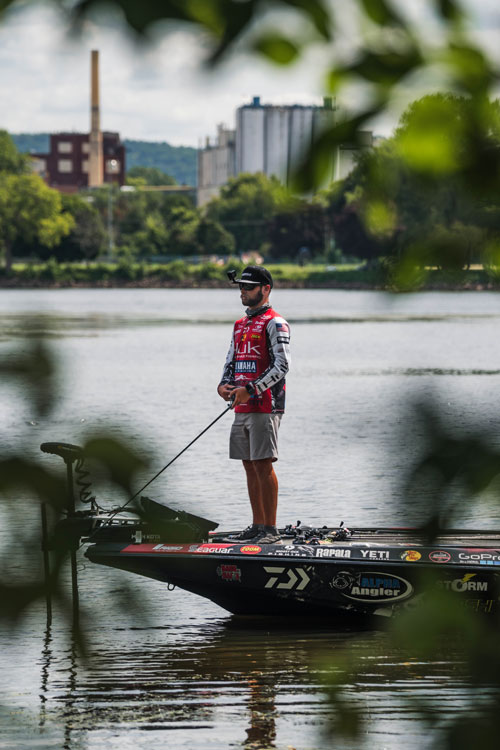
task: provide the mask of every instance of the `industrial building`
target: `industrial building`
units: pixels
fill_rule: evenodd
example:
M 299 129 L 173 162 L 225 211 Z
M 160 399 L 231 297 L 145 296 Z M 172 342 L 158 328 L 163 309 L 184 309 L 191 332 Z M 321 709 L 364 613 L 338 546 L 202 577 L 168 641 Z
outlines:
M 198 149 L 198 175 L 197 198 L 198 205 L 203 205 L 212 198 L 218 196 L 220 188 L 227 183 L 228 179 L 236 174 L 235 130 L 228 130 L 222 125 L 218 125 L 217 136 L 213 144 L 207 136 L 205 147 Z
M 33 169 L 52 187 L 64 192 L 70 193 L 89 187 L 90 151 L 89 134 L 67 133 L 50 134 L 50 149 L 48 154 L 31 154 L 33 161 Z M 102 165 L 102 179 L 92 186 L 113 182 L 122 186 L 125 181 L 125 150 L 117 133 L 102 132 L 102 154 L 100 158 Z
M 125 150 L 118 133 L 100 131 L 99 59 L 99 53 L 95 49 L 91 54 L 91 74 L 90 133 L 59 133 L 50 135 L 50 153 L 31 154 L 33 170 L 41 176 L 49 186 L 66 193 L 71 193 L 87 187 L 98 187 L 105 183 L 114 183 L 122 186 L 125 182 Z
M 202 205 L 219 194 L 219 190 L 233 175 L 261 172 L 269 176 L 275 175 L 283 184 L 288 184 L 292 174 L 302 161 L 313 141 L 323 132 L 335 124 L 336 109 L 331 98 L 325 98 L 322 106 L 304 105 L 275 106 L 261 103 L 259 97 L 254 97 L 251 104 L 241 106 L 236 113 L 236 130 L 229 130 L 219 124 L 216 140 L 212 143 L 207 137 L 205 145 L 198 150 L 198 205 Z M 328 177 L 329 181 L 340 179 L 347 175 L 353 167 L 355 154 L 362 148 L 370 147 L 373 141 L 371 132 L 363 131 L 358 144 L 341 144 L 332 160 L 332 172 Z

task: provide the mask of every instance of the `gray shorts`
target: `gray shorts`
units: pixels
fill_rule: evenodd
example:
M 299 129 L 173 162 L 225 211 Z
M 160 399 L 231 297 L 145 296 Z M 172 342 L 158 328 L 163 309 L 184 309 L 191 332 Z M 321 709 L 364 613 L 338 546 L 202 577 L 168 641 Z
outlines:
M 230 435 L 229 455 L 231 459 L 246 460 L 256 460 L 272 458 L 275 462 L 278 458 L 278 449 L 277 445 L 278 431 L 282 414 L 253 413 L 236 413 Z

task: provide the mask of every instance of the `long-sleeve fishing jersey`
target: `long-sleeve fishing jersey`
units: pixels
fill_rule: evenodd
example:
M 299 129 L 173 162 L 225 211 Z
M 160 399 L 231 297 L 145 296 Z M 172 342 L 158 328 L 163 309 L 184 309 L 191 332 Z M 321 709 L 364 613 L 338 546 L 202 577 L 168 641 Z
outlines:
M 248 402 L 235 407 L 236 413 L 283 413 L 285 405 L 285 376 L 288 371 L 290 362 L 289 335 L 289 326 L 285 319 L 278 315 L 270 306 L 266 305 L 255 310 L 247 310 L 246 316 L 236 321 L 220 384 L 228 384 L 246 387 L 251 396 Z

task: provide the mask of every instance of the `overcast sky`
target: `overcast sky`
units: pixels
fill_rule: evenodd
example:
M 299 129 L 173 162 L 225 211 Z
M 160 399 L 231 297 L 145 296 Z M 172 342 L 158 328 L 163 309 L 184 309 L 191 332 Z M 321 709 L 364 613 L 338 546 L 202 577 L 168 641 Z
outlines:
M 90 49 L 100 49 L 101 127 L 105 130 L 119 131 L 122 138 L 166 141 L 174 145 L 196 145 L 207 135 L 214 136 L 219 121 L 233 127 L 235 108 L 259 95 L 265 103 L 321 104 L 323 60 L 319 60 L 318 51 L 312 50 L 305 59 L 291 68 L 280 69 L 253 58 L 233 57 L 213 74 L 203 72 L 200 40 L 190 33 L 178 30 L 162 36 L 156 44 L 145 50 L 127 39 L 116 23 L 98 28 L 90 23 L 80 41 L 69 38 L 59 16 L 51 6 L 19 7 L 4 16 L 0 29 L 0 127 L 13 133 L 28 132 L 87 131 L 89 127 L 89 107 Z M 470 1 L 474 10 L 474 32 L 494 54 L 500 47 L 500 10 L 498 0 Z M 389 134 L 406 102 L 423 92 L 406 91 L 396 100 L 393 112 L 374 125 L 379 134 Z M 423 0 L 405 0 L 418 12 Z

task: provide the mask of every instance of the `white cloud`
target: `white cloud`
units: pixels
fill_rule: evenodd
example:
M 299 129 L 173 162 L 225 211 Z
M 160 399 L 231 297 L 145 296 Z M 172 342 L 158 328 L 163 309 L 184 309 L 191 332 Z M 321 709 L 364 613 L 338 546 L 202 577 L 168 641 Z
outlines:
M 235 108 L 257 94 L 268 102 L 320 102 L 321 82 L 309 59 L 290 70 L 281 71 L 254 59 L 235 57 L 211 75 L 202 67 L 203 52 L 199 38 L 185 31 L 170 32 L 150 48 L 131 42 L 117 26 L 96 27 L 89 23 L 82 38 L 78 40 L 68 36 L 58 13 L 47 7 L 22 8 L 9 13 L 0 27 L 0 126 L 12 132 L 54 132 L 66 130 L 85 131 L 89 125 L 89 62 L 91 49 L 100 49 L 101 107 L 101 125 L 103 129 L 118 131 L 122 137 L 167 141 L 173 144 L 196 145 L 205 135 L 214 134 L 217 122 L 233 125 Z
M 147 48 L 132 42 L 122 30 L 119 19 L 110 17 L 104 26 L 87 22 L 83 36 L 78 40 L 69 36 L 60 16 L 52 6 L 19 6 L 4 15 L 0 30 L 0 127 L 13 132 L 53 132 L 65 130 L 86 131 L 89 126 L 89 62 L 91 49 L 99 49 L 101 66 L 101 124 L 103 129 L 120 132 L 122 138 L 165 140 L 176 145 L 196 145 L 207 135 L 214 135 L 219 121 L 232 127 L 236 108 L 258 94 L 265 103 L 320 103 L 322 88 L 322 72 L 332 50 L 345 55 L 360 38 L 356 36 L 354 17 L 345 11 L 347 5 L 336 2 L 338 19 L 342 21 L 343 31 L 330 52 L 312 48 L 300 63 L 290 69 L 275 68 L 257 59 L 235 54 L 213 74 L 204 71 L 202 64 L 204 53 L 202 38 L 177 27 L 165 33 L 158 29 L 155 43 Z M 467 0 L 474 10 L 473 30 L 487 47 L 498 54 L 498 30 L 500 15 L 496 0 L 483 0 L 480 4 Z M 406 11 L 415 22 L 439 35 L 438 26 L 420 0 L 407 0 Z M 399 104 L 423 93 L 419 86 L 396 96 L 393 111 L 380 120 L 377 127 L 388 135 L 400 111 Z M 343 102 L 348 107 L 360 95 L 354 87 Z

